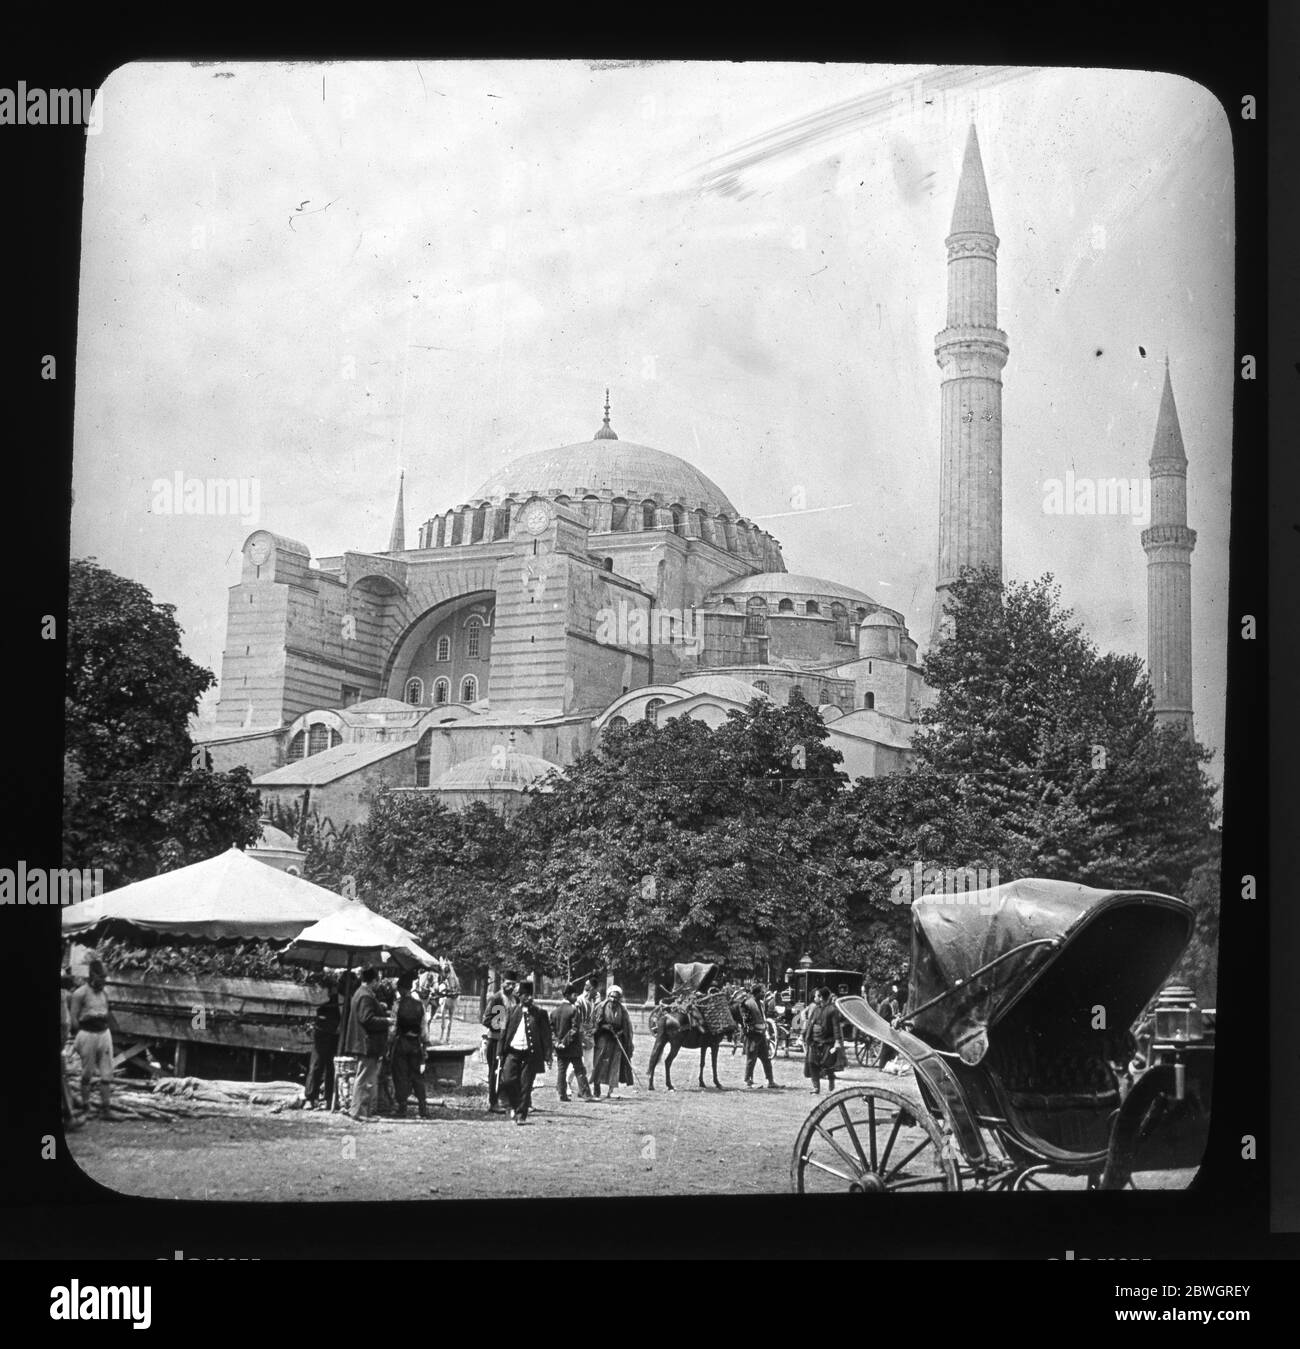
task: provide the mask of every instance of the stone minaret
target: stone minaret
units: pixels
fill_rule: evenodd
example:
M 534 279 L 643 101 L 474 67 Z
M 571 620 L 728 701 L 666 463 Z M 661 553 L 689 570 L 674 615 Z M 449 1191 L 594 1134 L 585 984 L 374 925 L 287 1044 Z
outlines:
M 392 553 L 405 552 L 404 537 L 404 471 L 402 471 L 399 481 L 399 488 L 393 522 L 387 552 Z
M 1191 557 L 1197 534 L 1187 526 L 1186 478 L 1187 462 L 1166 358 L 1164 385 L 1149 466 L 1151 481 L 1151 522 L 1140 538 L 1148 559 L 1148 665 L 1153 689 L 1157 724 L 1179 725 L 1190 738 L 1193 733 L 1191 631 Z
M 997 243 L 975 126 L 971 123 L 947 246 L 948 266 L 947 327 L 936 336 L 936 358 L 941 369 L 941 465 L 939 547 L 931 644 L 941 637 L 947 591 L 965 566 L 992 567 L 1002 575 L 1001 371 L 1008 357 L 1006 335 L 997 328 Z

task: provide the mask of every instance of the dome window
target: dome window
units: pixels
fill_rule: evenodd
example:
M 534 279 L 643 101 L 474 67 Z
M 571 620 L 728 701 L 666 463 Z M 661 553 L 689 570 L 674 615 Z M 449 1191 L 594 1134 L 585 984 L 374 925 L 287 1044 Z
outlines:
M 659 709 L 665 705 L 665 700 L 660 698 L 653 698 L 647 702 L 644 714 L 644 719 L 653 724 L 658 724 L 658 719 Z
M 300 760 L 305 756 L 305 732 L 301 731 L 291 738 L 287 754 L 287 761 L 292 762 Z
M 423 680 L 417 677 L 413 677 L 407 681 L 405 692 L 405 700 L 409 705 L 418 706 L 423 702 Z
M 607 725 L 607 729 L 622 730 L 626 730 L 628 726 L 628 722 L 626 718 L 620 715 L 616 715 L 610 719 Z
M 808 600 L 805 605 L 805 613 L 808 615 L 820 615 L 820 608 L 818 602 L 814 600 Z
M 756 680 L 753 685 L 756 692 L 770 696 L 770 688 L 768 682 L 764 680 Z
M 440 677 L 435 682 L 433 690 L 433 701 L 435 705 L 445 705 L 450 699 L 450 684 L 448 678 Z
M 744 635 L 748 637 L 765 637 L 767 633 L 767 610 L 766 601 L 760 597 L 756 596 L 750 599 L 747 606 L 744 631 Z
M 318 723 L 309 727 L 307 751 L 309 756 L 325 751 L 329 747 L 328 728 L 324 723 Z
M 429 787 L 431 780 L 431 763 L 432 731 L 428 730 L 421 736 L 417 746 L 416 755 L 416 787 Z
M 784 613 L 793 611 L 793 601 L 789 598 L 782 598 L 778 604 L 778 612 Z
M 470 675 L 463 679 L 461 687 L 461 696 L 460 701 L 464 703 L 472 703 L 478 699 L 478 686 L 476 676 Z

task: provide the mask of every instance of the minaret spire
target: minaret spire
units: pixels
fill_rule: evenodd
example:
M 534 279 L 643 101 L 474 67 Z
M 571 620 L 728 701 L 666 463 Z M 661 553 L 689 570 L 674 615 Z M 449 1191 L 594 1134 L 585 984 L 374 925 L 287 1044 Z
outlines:
M 991 567 L 1000 577 L 1002 560 L 1001 441 L 1001 371 L 1008 357 L 1006 334 L 997 327 L 997 244 L 975 122 L 970 123 L 946 248 L 948 261 L 947 327 L 936 336 L 935 356 L 941 369 L 941 463 L 939 545 L 931 643 L 940 640 L 948 589 L 965 567 Z
M 399 487 L 394 517 L 387 551 L 391 553 L 405 551 L 404 537 L 404 469 L 399 476 Z
M 1153 689 L 1157 724 L 1179 725 L 1190 738 L 1193 734 L 1191 627 L 1191 557 L 1197 533 L 1187 527 L 1186 492 L 1187 462 L 1167 358 L 1166 369 L 1149 466 L 1151 485 L 1151 522 L 1140 538 L 1148 559 L 1148 666 Z
M 604 420 L 603 425 L 595 434 L 594 439 L 599 440 L 605 439 L 618 440 L 617 436 L 610 426 L 610 415 L 609 388 L 605 392 Z

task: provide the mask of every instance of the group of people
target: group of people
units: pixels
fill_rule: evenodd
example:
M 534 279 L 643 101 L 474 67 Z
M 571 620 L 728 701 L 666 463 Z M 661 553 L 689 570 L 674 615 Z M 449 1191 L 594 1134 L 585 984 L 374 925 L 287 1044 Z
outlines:
M 344 1006 L 348 1009 L 341 1053 L 359 1058 L 350 1114 L 355 1118 L 372 1118 L 376 1110 L 383 1065 L 389 1063 L 397 1116 L 404 1116 L 409 1098 L 414 1093 L 422 1117 L 427 1117 L 427 1099 L 421 1067 L 429 1045 L 449 1043 L 461 986 L 450 961 L 443 960 L 433 969 L 416 976 L 412 971 L 399 976 L 395 985 L 380 980 L 376 968 L 363 969 L 358 981 L 349 973 L 325 985 L 329 996 L 316 1007 L 312 1051 L 302 1103 L 305 1109 L 330 1108 L 334 1095 L 334 1060 L 339 1051 Z
M 572 1077 L 580 1100 L 615 1098 L 620 1086 L 635 1084 L 632 1068 L 633 1030 L 621 988 L 613 984 L 600 997 L 590 979 L 570 983 L 564 990 L 563 1001 L 548 1015 L 534 1003 L 534 984 L 508 972 L 501 988 L 489 997 L 482 1020 L 490 1113 L 506 1113 L 516 1126 L 525 1124 L 532 1106 L 532 1090 L 537 1074 L 556 1065 L 558 1100 L 566 1103 L 572 1099 L 568 1080 Z

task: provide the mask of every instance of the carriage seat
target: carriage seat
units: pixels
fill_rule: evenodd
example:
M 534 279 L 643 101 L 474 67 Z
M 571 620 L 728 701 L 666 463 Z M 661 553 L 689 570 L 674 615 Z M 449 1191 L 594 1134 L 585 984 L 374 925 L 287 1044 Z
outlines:
M 1120 1047 L 1113 1036 L 1100 1032 L 1070 1042 L 1049 1044 L 1029 1035 L 996 1037 L 983 1063 L 1010 1128 L 1031 1147 L 1046 1154 L 1095 1155 L 1107 1152 L 1112 1119 L 1120 1104 L 1119 1085 L 1109 1056 Z

